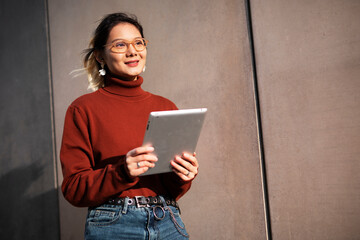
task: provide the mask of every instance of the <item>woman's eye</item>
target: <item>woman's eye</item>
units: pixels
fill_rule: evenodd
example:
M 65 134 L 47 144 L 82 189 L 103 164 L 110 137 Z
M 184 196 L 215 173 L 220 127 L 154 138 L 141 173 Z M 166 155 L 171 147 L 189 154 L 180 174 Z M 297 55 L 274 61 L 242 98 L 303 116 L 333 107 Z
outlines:
M 116 42 L 115 45 L 116 48 L 122 48 L 126 47 L 126 43 L 122 42 Z
M 144 45 L 143 41 L 141 40 L 136 40 L 135 43 L 135 45 L 140 46 Z

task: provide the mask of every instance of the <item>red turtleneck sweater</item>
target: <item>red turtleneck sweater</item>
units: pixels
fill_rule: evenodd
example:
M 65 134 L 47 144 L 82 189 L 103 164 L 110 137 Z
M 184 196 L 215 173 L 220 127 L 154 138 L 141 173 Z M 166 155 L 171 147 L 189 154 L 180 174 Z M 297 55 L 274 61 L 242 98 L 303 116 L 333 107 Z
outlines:
M 178 199 L 190 189 L 191 182 L 183 182 L 175 173 L 169 173 L 139 177 L 131 180 L 125 170 L 125 156 L 128 151 L 137 147 L 141 146 L 149 114 L 151 111 L 172 110 L 178 109 L 174 103 L 164 98 L 145 91 L 140 87 L 144 79 L 139 76 L 137 80 L 130 82 L 111 77 L 106 77 L 105 86 L 95 92 L 81 96 L 70 105 L 66 114 L 60 156 L 64 178 L 62 185 L 62 190 L 65 197 L 71 204 L 81 207 L 96 206 L 101 204 L 113 197 L 124 197 L 164 195 Z

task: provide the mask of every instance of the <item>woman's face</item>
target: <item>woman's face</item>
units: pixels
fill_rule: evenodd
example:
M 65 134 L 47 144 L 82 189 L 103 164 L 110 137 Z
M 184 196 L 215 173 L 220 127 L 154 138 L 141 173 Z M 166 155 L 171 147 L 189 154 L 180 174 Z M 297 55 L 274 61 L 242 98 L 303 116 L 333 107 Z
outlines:
M 138 29 L 134 25 L 127 23 L 120 23 L 115 26 L 111 29 L 105 48 L 102 55 L 103 58 L 102 62 L 107 66 L 111 73 L 119 77 L 123 80 L 132 81 L 136 80 L 138 75 L 141 73 L 145 65 L 147 52 L 146 48 L 139 52 L 135 50 L 133 44 L 128 44 L 127 52 L 123 53 L 116 53 L 111 51 L 111 43 L 118 39 L 124 40 L 131 43 L 134 39 L 142 37 Z

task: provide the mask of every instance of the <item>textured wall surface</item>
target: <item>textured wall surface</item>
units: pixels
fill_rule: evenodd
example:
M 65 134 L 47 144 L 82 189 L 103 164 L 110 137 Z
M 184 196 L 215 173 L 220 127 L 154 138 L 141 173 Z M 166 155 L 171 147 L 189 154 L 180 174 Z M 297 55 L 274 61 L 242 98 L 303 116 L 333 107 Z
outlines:
M 149 40 L 147 71 L 143 75 L 145 80 L 143 88 L 171 99 L 181 108 L 207 107 L 209 110 L 197 150 L 201 170 L 189 193 L 181 199 L 182 215 L 192 239 L 266 239 L 260 170 L 251 58 L 246 22 L 244 1 L 228 0 L 169 1 L 165 0 L 151 1 L 139 0 L 79 1 L 61 0 L 13 1 L 5 0 L 0 2 L 0 25 L 2 30 L 0 64 L 1 71 L 0 106 L 0 239 L 82 239 L 86 209 L 71 207 L 56 190 L 62 178 L 59 162 L 54 163 L 54 156 L 60 145 L 65 111 L 74 99 L 87 92 L 86 75 L 69 74 L 74 70 L 81 68 L 81 53 L 86 47 L 98 20 L 105 14 L 117 11 L 124 11 L 137 14 L 145 29 L 145 35 Z M 355 0 L 275 1 L 252 0 L 251 4 L 256 63 L 268 184 L 272 233 L 273 239 L 346 239 L 360 239 L 360 163 L 359 159 L 360 131 L 360 27 L 360 2 Z M 54 101 L 55 130 L 52 126 L 52 97 Z M 50 20 L 50 39 L 47 38 L 47 12 Z
M 265 239 L 264 216 L 259 165 L 257 133 L 255 117 L 252 73 L 244 3 L 240 1 L 144 1 L 107 1 L 106 3 L 97 1 L 61 1 L 49 0 L 54 85 L 55 111 L 57 146 L 60 146 L 64 114 L 69 103 L 81 94 L 86 93 L 86 76 L 72 77 L 68 74 L 73 70 L 81 67 L 80 53 L 86 47 L 98 20 L 105 14 L 117 11 L 124 11 L 137 14 L 144 27 L 146 36 L 149 40 L 147 68 L 144 78 L 144 89 L 171 99 L 181 108 L 208 107 L 209 110 L 197 150 L 200 165 L 200 173 L 189 193 L 180 202 L 184 220 L 193 239 Z M 61 219 L 62 239 L 80 239 L 83 233 L 85 214 L 85 209 L 77 209 L 71 206 L 61 198 Z M 63 178 L 59 175 L 60 183 Z
M 0 46 L 1 50 L 0 61 L 1 76 L 0 99 L 0 199 L 0 239 L 29 239 L 33 240 L 46 239 L 59 239 L 58 198 L 54 173 L 53 143 L 51 122 L 51 106 L 49 86 L 49 71 L 47 45 L 47 30 L 45 1 L 41 0 L 35 1 L 16 1 L 2 0 L 0 6 L 0 21 L 1 31 Z
M 360 27 L 360 1 L 260 1 L 251 1 L 252 5 L 253 22 L 262 118 L 266 163 L 267 163 L 271 220 L 274 239 L 360 239 L 360 161 L 359 157 L 360 135 Z

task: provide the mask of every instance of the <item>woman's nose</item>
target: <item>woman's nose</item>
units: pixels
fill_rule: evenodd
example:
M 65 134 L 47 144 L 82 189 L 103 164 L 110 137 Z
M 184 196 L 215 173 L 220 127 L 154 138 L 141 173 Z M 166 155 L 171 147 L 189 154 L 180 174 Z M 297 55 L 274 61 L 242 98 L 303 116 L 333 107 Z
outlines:
M 137 53 L 136 49 L 134 48 L 133 44 L 129 44 L 128 47 L 127 51 L 127 55 L 132 56 L 136 55 Z

